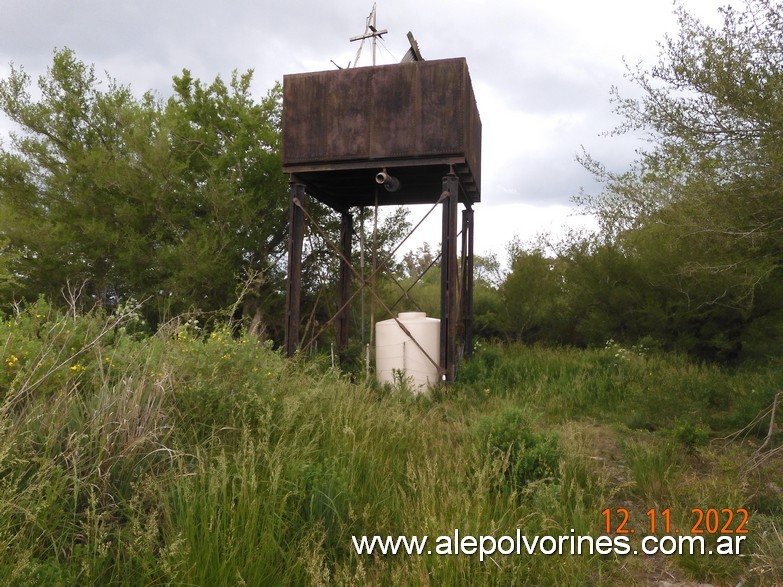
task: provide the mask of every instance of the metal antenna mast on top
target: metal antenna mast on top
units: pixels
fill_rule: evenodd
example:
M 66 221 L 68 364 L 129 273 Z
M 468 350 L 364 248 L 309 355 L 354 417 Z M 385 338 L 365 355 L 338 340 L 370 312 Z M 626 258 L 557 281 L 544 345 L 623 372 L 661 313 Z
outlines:
M 370 13 L 366 19 L 365 29 L 363 34 L 351 38 L 350 42 L 361 41 L 352 66 L 357 67 L 365 40 L 372 37 L 373 47 L 372 65 L 376 66 L 376 57 L 377 39 L 388 33 L 387 29 L 377 30 L 377 12 L 376 3 L 374 3 Z M 367 284 L 364 283 L 365 275 L 365 249 L 364 226 L 364 206 L 360 206 L 360 261 L 362 288 Z M 365 297 L 363 292 L 361 298 L 361 342 L 365 345 Z M 376 197 L 376 202 L 374 214 L 373 251 L 373 269 L 375 269 L 376 258 L 375 260 L 375 242 L 377 227 L 378 208 Z M 372 324 L 370 327 L 370 342 L 372 342 Z M 373 318 L 373 307 L 371 310 L 371 325 Z M 369 356 L 369 344 L 368 346 L 368 358 Z
M 388 32 L 388 30 L 377 30 L 376 23 L 376 5 L 375 2 L 369 15 L 366 19 L 366 25 L 364 34 L 353 37 L 349 40 L 352 42 L 360 40 L 361 42 L 354 61 L 354 67 L 358 66 L 358 62 L 364 42 L 368 38 L 373 38 L 373 60 L 372 65 L 376 66 L 376 51 L 377 39 Z

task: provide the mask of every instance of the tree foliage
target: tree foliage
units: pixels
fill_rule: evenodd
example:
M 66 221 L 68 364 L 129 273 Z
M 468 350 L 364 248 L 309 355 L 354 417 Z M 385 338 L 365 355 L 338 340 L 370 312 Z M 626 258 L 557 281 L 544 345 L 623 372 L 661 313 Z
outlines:
M 602 254 L 611 249 L 624 260 L 624 275 L 636 274 L 638 279 L 624 287 L 630 297 L 613 305 L 618 316 L 632 307 L 640 316 L 658 315 L 665 320 L 645 325 L 650 334 L 705 356 L 727 357 L 738 354 L 743 345 L 764 329 L 765 338 L 779 328 L 781 313 L 780 297 L 783 242 L 783 90 L 783 5 L 771 0 L 748 0 L 742 10 L 722 8 L 723 25 L 717 29 L 703 24 L 684 9 L 678 7 L 679 32 L 663 41 L 658 63 L 648 70 L 640 66 L 629 70 L 629 77 L 641 91 L 641 98 L 624 98 L 615 90 L 614 103 L 625 122 L 616 132 L 646 130 L 650 147 L 641 151 L 633 169 L 620 174 L 610 173 L 587 155 L 582 161 L 606 182 L 601 195 L 583 202 L 600 218 L 603 238 Z M 641 299 L 643 289 L 656 293 Z
M 285 239 L 286 181 L 279 164 L 281 89 L 276 87 L 257 103 L 250 92 L 252 73 L 233 74 L 228 85 L 218 77 L 209 85 L 193 78 L 187 70 L 173 80 L 173 95 L 164 101 L 148 93 L 137 99 L 129 88 L 111 79 L 102 80 L 70 50 L 56 51 L 50 69 L 38 80 L 35 94 L 28 73 L 14 66 L 9 77 L 0 83 L 0 109 L 18 125 L 9 148 L 0 149 L 0 259 L 12 281 L 5 280 L 4 302 L 44 295 L 57 300 L 63 287 L 84 287 L 84 301 L 112 306 L 130 297 L 146 301 L 146 313 L 153 321 L 194 307 L 207 311 L 228 306 L 235 297 L 238 283 L 253 276 L 250 292 L 259 308 L 267 303 L 266 314 L 281 289 L 280 258 Z
M 512 338 L 527 342 L 545 341 L 550 342 L 560 342 L 558 323 L 562 316 L 564 278 L 557 266 L 558 261 L 547 256 L 541 248 L 526 249 L 513 242 L 509 248 L 510 272 L 500 289 L 505 309 L 505 329 Z

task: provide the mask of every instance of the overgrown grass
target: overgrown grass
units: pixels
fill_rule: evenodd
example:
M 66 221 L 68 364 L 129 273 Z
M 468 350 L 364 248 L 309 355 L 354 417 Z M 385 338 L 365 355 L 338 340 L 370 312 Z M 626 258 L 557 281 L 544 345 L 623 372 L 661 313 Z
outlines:
M 260 342 L 220 328 L 203 333 L 194 320 L 169 323 L 154 336 L 132 335 L 133 314 L 111 317 L 96 313 L 79 317 L 57 315 L 40 303 L 0 323 L 0 393 L 0 534 L 6 547 L 0 551 L 0 583 L 12 585 L 643 585 L 673 577 L 716 584 L 774 585 L 783 582 L 781 529 L 783 476 L 779 454 L 761 463 L 752 456 L 768 430 L 759 424 L 742 437 L 721 440 L 751 422 L 770 402 L 783 377 L 774 364 L 734 372 L 691 362 L 682 357 L 617 347 L 589 350 L 488 346 L 461 367 L 459 383 L 418 397 L 357 384 L 317 361 L 290 361 Z M 495 555 L 482 561 L 475 555 L 357 555 L 352 546 L 352 535 L 461 535 L 600 535 L 605 533 L 603 510 L 623 508 L 640 521 L 648 510 L 669 508 L 676 523 L 688 526 L 691 508 L 749 508 L 748 547 L 742 556 Z

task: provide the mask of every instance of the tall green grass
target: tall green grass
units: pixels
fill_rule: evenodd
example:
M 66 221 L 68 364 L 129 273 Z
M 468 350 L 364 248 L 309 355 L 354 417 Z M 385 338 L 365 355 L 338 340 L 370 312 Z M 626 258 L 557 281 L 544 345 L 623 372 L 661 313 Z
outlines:
M 751 421 L 770 401 L 782 378 L 774 364 L 738 372 L 690 363 L 685 358 L 617 347 L 589 350 L 488 346 L 460 368 L 460 382 L 419 397 L 358 384 L 316 360 L 287 360 L 265 344 L 222 327 L 203 332 L 195 320 L 172 321 L 151 337 L 134 334 L 133 314 L 106 316 L 98 312 L 79 317 L 58 315 L 41 302 L 0 323 L 0 400 L 0 570 L 0 583 L 15 585 L 643 585 L 653 578 L 770 585 L 783 580 L 781 561 L 781 458 L 772 458 L 761 467 L 747 466 L 765 430 L 752 430 L 747 438 L 720 439 Z M 603 509 L 625 506 L 637 513 L 666 505 L 682 516 L 692 507 L 747 507 L 753 511 L 748 556 L 711 560 L 707 557 L 645 558 L 598 555 L 496 555 L 484 561 L 469 555 L 359 556 L 352 548 L 351 537 L 365 535 L 475 535 L 603 534 Z

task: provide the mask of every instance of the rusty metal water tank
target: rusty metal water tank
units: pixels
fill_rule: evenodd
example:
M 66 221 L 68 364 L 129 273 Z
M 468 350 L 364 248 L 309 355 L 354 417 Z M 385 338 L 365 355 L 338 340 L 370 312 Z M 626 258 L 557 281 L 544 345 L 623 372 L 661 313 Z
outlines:
M 308 186 L 309 193 L 337 210 L 374 203 L 376 174 L 384 170 L 400 180 L 400 188 L 393 192 L 383 191 L 381 205 L 432 203 L 440 196 L 442 177 L 452 169 L 459 177 L 462 188 L 461 201 L 480 202 L 481 124 L 465 58 L 455 58 L 289 75 L 284 76 L 283 139 L 283 169 Z

